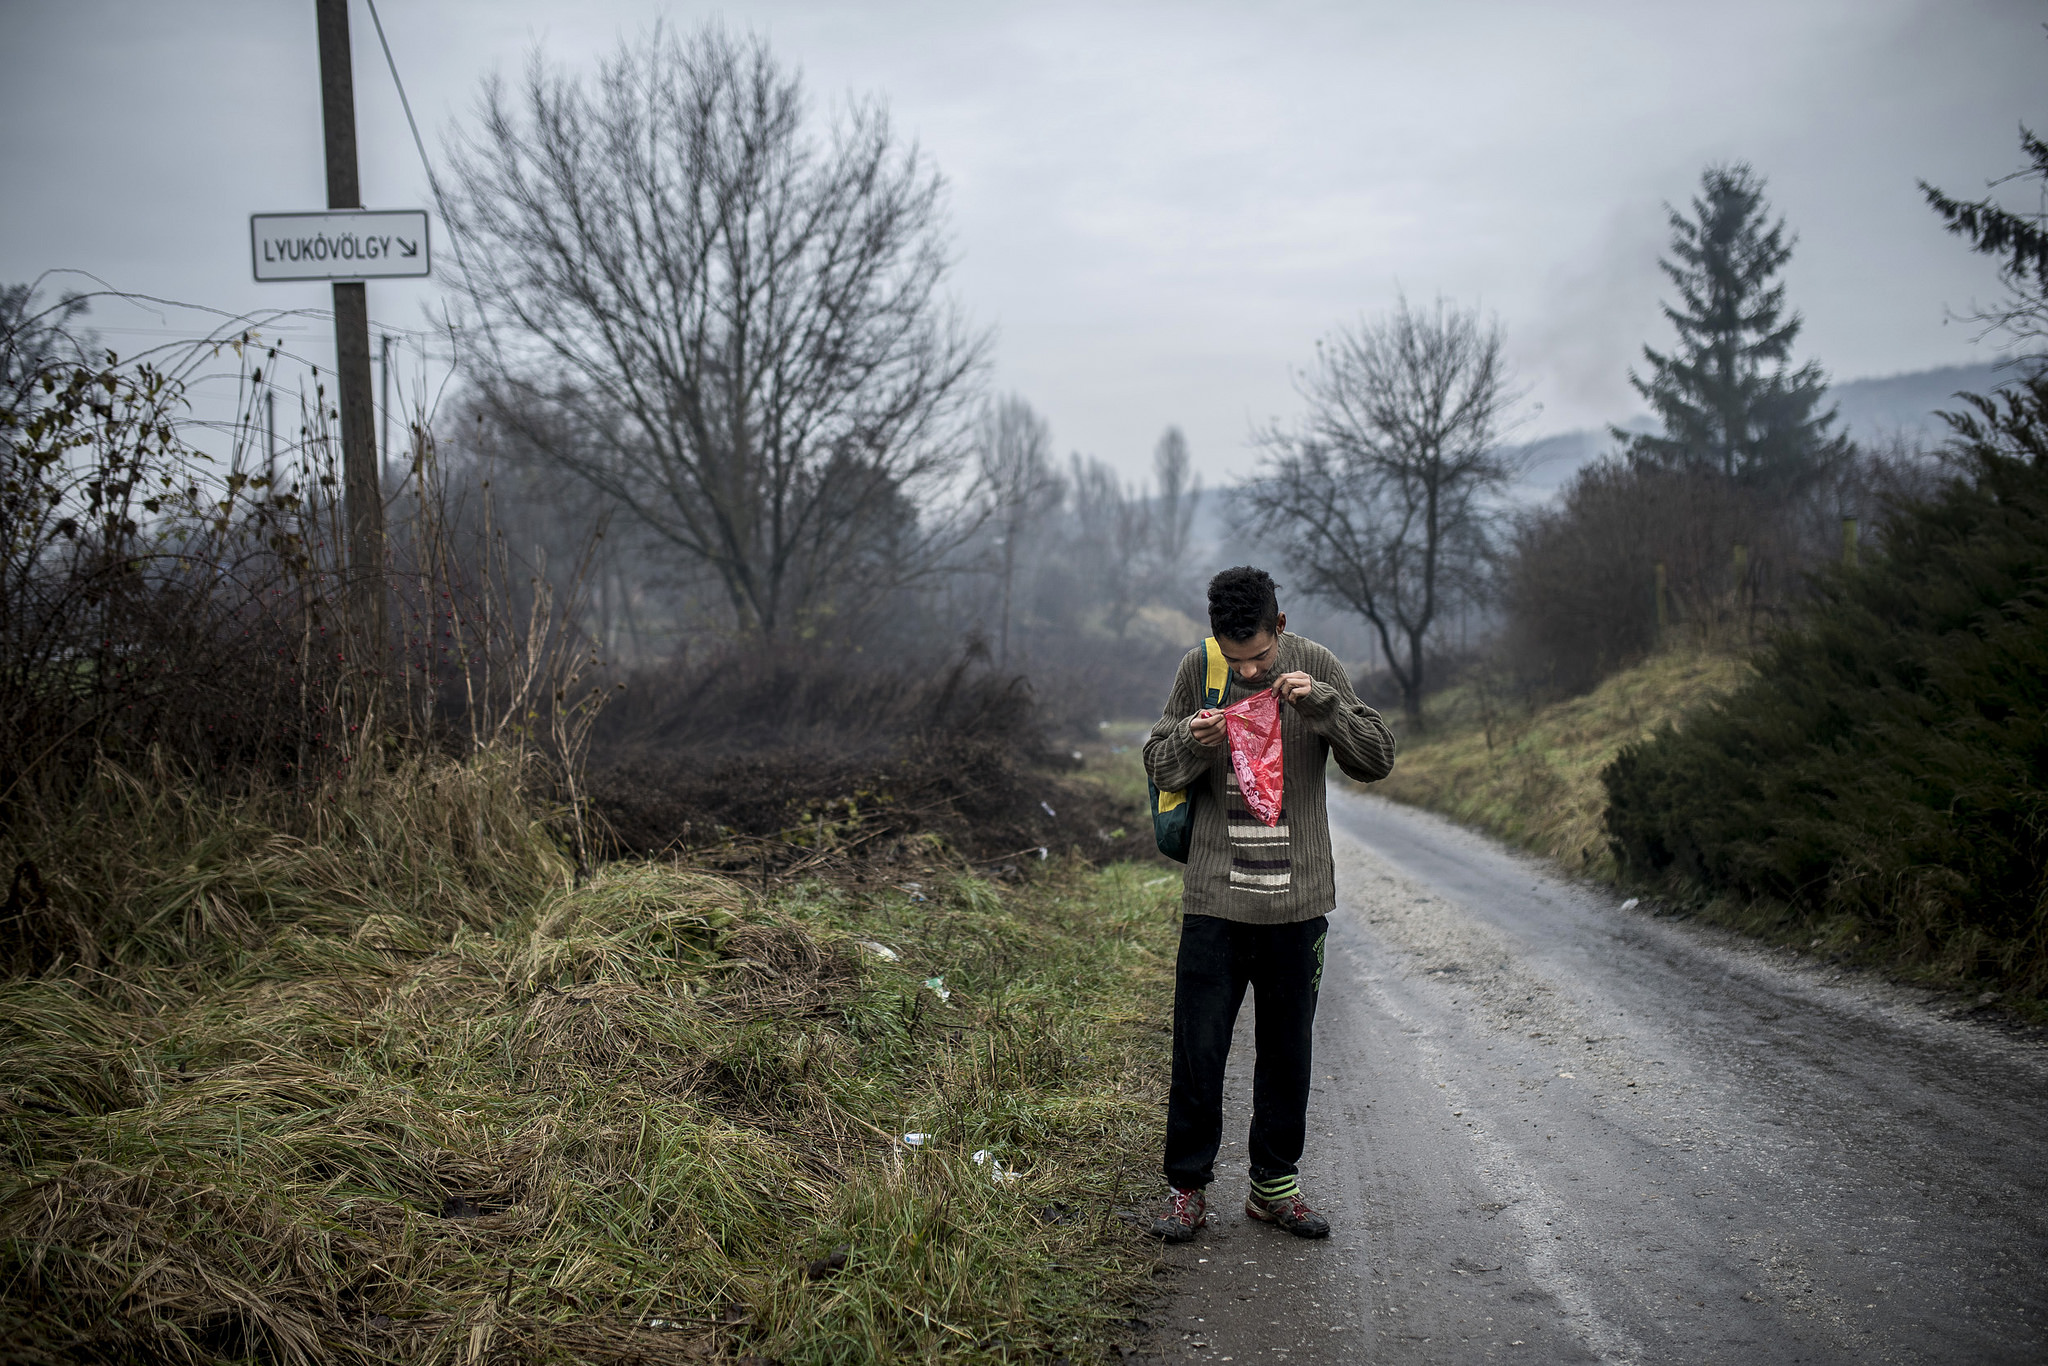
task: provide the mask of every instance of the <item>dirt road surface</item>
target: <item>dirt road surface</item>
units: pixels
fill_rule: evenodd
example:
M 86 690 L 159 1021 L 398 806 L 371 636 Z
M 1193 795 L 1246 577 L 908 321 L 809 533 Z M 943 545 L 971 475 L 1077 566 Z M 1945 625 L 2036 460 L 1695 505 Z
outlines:
M 2043 1363 L 2048 1348 L 2048 1047 L 1915 993 L 1854 978 L 1701 927 L 1632 911 L 1433 816 L 1369 797 L 1331 792 L 1339 894 L 1321 1003 L 1304 1188 L 1335 1225 L 1329 1242 L 1303 1242 L 1242 1216 L 1251 1052 L 1248 1008 L 1233 1052 L 1224 1153 L 1211 1194 L 1219 1219 L 1203 1238 L 1167 1251 L 1169 1288 L 1138 1355 L 1159 1362 Z

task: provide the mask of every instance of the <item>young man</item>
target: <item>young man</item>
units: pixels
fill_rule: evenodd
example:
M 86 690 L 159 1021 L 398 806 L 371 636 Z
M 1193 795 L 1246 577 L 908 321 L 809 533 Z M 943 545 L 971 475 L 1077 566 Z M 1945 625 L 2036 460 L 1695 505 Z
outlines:
M 1327 648 L 1287 631 L 1269 574 L 1241 566 L 1218 573 L 1208 587 L 1210 624 L 1229 668 L 1222 707 L 1270 687 L 1282 702 L 1283 784 L 1280 819 L 1270 828 L 1250 813 L 1232 769 L 1222 715 L 1204 708 L 1205 648 L 1195 647 L 1181 662 L 1167 703 L 1143 750 L 1148 775 L 1161 791 L 1186 790 L 1194 809 L 1176 977 L 1172 1074 L 1164 1162 L 1171 1198 L 1151 1230 L 1171 1243 L 1190 1240 L 1207 1219 L 1206 1197 L 1221 1139 L 1223 1079 L 1235 1020 L 1248 984 L 1256 998 L 1256 1057 L 1249 1145 L 1248 1216 L 1310 1239 L 1328 1236 L 1329 1224 L 1302 1199 L 1297 1180 L 1310 1084 L 1312 1032 L 1334 886 L 1324 775 L 1330 755 L 1343 773 L 1362 782 L 1384 778 L 1393 766 L 1396 744 L 1379 715 L 1357 699 L 1347 674 Z

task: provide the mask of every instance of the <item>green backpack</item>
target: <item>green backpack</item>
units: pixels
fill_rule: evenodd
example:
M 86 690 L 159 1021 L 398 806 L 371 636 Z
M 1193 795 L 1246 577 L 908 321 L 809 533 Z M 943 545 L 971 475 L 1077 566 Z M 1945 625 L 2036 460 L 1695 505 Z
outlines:
M 1188 860 L 1193 822 L 1191 789 L 1161 792 L 1148 778 L 1148 792 L 1157 848 L 1168 858 L 1184 863 Z M 1227 664 L 1215 637 L 1205 638 L 1206 668 L 1203 706 L 1211 708 L 1219 706 L 1228 680 Z

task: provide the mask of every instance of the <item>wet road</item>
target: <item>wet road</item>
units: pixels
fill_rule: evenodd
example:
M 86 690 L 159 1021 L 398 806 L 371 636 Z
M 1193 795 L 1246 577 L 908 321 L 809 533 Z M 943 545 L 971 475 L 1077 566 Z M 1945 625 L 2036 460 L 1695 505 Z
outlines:
M 1244 1220 L 1242 1156 L 1250 1077 L 1249 1007 L 1233 1052 L 1224 1156 L 1211 1194 L 1221 1217 L 1203 1239 L 1168 1251 L 1170 1294 L 1153 1313 L 1146 1360 L 1261 1362 L 2048 1362 L 2048 1047 L 1944 1011 L 1923 994 L 1847 977 L 1703 928 L 1635 913 L 1427 813 L 1332 790 L 1339 896 L 1321 1005 L 1304 1188 L 1336 1227 L 1328 1243 L 1306 1243 Z

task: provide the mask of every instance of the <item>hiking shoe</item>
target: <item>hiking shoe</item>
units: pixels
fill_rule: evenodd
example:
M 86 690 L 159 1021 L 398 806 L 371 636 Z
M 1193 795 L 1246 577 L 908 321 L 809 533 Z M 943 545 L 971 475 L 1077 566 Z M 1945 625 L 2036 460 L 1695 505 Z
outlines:
M 1170 1203 L 1166 1210 L 1153 1219 L 1150 1229 L 1151 1234 L 1169 1243 L 1180 1243 L 1192 1240 L 1208 1220 L 1205 1195 L 1201 1188 L 1172 1188 Z
M 1329 1222 L 1310 1208 L 1298 1193 L 1270 1199 L 1254 1193 L 1247 1196 L 1246 1215 L 1253 1220 L 1273 1224 L 1299 1237 L 1310 1239 L 1326 1238 L 1330 1232 Z

